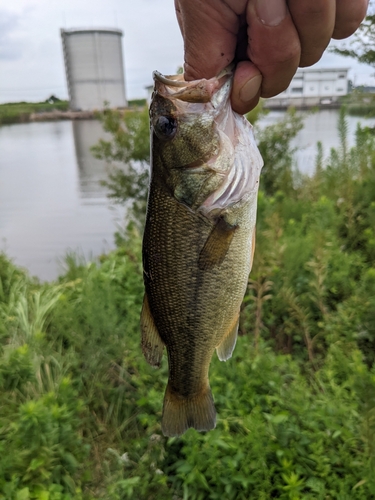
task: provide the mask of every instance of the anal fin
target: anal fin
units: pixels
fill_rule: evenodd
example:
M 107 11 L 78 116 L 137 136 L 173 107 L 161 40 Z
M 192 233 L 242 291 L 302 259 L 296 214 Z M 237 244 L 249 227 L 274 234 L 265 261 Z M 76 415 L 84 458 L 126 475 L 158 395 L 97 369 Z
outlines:
M 154 322 L 154 319 L 150 310 L 147 295 L 145 292 L 141 314 L 141 334 L 142 332 L 141 343 L 142 351 L 146 360 L 151 366 L 158 367 L 160 366 L 164 348 L 164 344 L 159 334 Z
M 217 355 L 220 361 L 227 361 L 231 357 L 235 347 L 237 339 L 239 324 L 239 314 L 234 324 L 234 325 L 222 341 L 216 348 Z
M 221 217 L 214 226 L 203 247 L 200 253 L 198 264 L 201 270 L 208 270 L 217 265 L 220 265 L 224 260 L 227 253 L 235 232 L 238 226 L 232 225 L 225 221 L 224 217 Z

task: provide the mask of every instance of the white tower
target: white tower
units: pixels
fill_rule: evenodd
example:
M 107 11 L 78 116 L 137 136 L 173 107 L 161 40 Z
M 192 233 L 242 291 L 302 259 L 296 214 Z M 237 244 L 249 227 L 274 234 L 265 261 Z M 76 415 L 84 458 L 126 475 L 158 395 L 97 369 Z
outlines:
M 123 35 L 122 31 L 117 29 L 61 29 L 66 74 L 71 110 L 98 110 L 103 109 L 106 102 L 112 108 L 122 108 L 126 106 L 124 70 L 121 39 Z

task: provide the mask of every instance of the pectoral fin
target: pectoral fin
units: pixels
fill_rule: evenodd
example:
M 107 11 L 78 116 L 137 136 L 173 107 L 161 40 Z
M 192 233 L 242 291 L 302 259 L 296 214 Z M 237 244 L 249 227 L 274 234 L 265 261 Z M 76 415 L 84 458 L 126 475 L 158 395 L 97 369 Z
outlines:
M 230 225 L 222 216 L 215 225 L 206 241 L 200 253 L 198 264 L 201 270 L 208 270 L 215 266 L 220 265 L 224 260 L 236 230 L 238 226 Z
M 236 343 L 239 325 L 239 315 L 236 321 L 235 320 L 234 326 L 228 333 L 224 338 L 220 345 L 216 347 L 217 355 L 220 361 L 227 361 L 231 357 L 235 347 Z
M 147 294 L 145 294 L 144 297 L 141 315 L 141 334 L 142 332 L 141 343 L 142 351 L 146 360 L 151 366 L 160 367 L 164 347 L 164 343 L 161 339 L 157 329 L 151 312 L 149 306 Z

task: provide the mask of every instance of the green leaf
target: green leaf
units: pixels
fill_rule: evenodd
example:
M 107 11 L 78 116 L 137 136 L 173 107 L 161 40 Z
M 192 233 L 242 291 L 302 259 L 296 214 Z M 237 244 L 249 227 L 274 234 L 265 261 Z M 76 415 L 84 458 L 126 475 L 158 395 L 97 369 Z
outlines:
M 26 487 L 21 490 L 18 491 L 16 495 L 16 500 L 29 500 L 30 498 L 29 488 L 27 487 Z

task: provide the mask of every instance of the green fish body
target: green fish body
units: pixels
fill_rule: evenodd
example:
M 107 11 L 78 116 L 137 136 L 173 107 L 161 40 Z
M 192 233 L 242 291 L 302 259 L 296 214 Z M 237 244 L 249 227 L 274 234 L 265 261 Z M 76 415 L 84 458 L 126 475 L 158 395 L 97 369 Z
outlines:
M 226 74 L 210 80 L 184 82 L 177 77 L 165 77 L 155 72 L 155 88 L 150 109 L 152 154 L 152 168 L 143 249 L 145 294 L 141 317 L 142 349 L 147 361 L 154 366 L 160 366 L 164 346 L 167 350 L 169 367 L 169 379 L 165 395 L 162 420 L 162 431 L 167 436 L 179 436 L 190 427 L 203 431 L 215 428 L 216 414 L 208 377 L 210 362 L 215 349 L 220 360 L 227 360 L 232 354 L 236 342 L 240 308 L 246 289 L 254 252 L 257 193 L 262 161 L 254 140 L 251 126 L 244 117 L 234 113 L 230 106 L 231 74 Z

